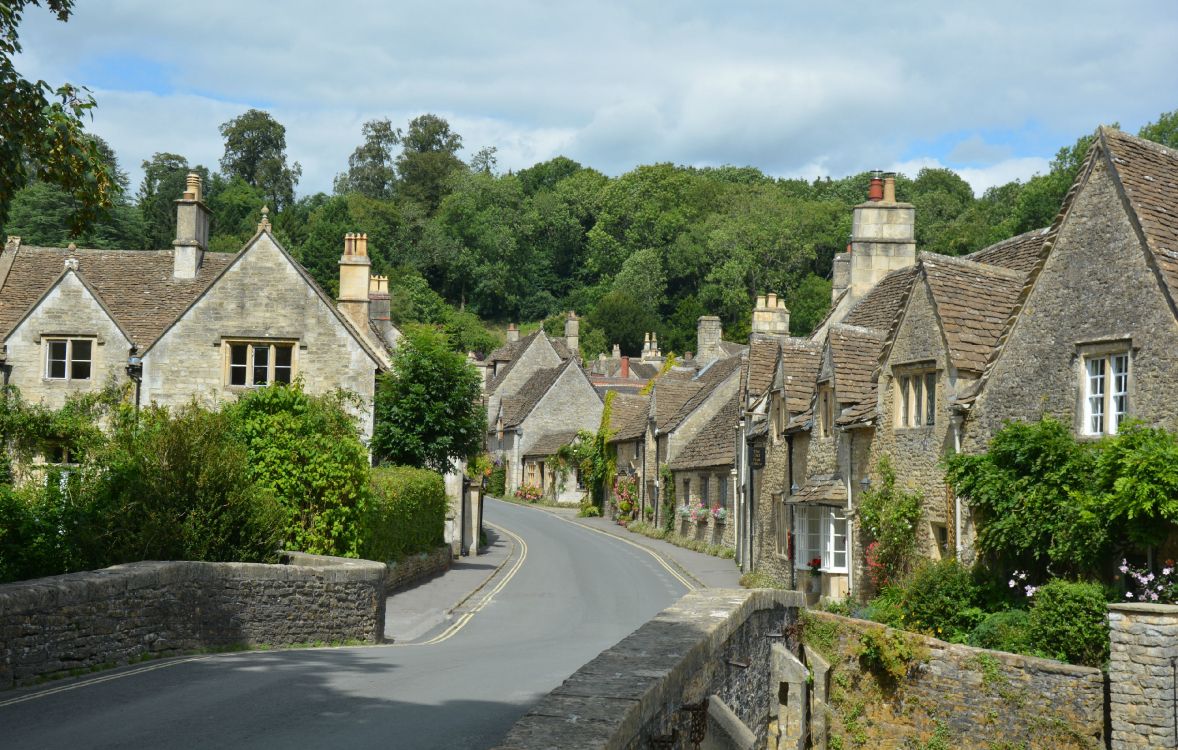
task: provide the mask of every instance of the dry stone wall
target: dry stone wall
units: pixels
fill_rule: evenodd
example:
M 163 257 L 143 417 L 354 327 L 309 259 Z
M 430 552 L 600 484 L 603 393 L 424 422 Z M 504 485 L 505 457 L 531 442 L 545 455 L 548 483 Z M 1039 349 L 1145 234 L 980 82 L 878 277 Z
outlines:
M 236 645 L 287 645 L 311 642 L 361 641 L 375 643 L 383 638 L 385 597 L 383 563 L 294 554 L 291 565 L 191 562 L 142 562 L 0 586 L 0 689 L 27 684 L 38 680 L 158 656 Z

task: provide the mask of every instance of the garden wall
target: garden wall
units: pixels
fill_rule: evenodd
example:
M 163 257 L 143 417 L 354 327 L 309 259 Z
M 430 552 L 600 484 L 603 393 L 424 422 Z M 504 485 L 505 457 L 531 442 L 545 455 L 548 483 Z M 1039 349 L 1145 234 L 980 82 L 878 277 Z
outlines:
M 817 612 L 807 612 L 803 637 L 814 684 L 811 699 L 811 721 L 816 748 L 897 748 L 904 747 L 1064 749 L 1062 748 L 1104 748 L 1104 677 L 1100 670 L 1055 661 L 963 646 L 888 628 L 878 624 Z M 889 663 L 903 675 L 894 679 L 885 668 Z
M 766 590 L 704 590 L 693 592 L 581 668 L 515 724 L 500 746 L 500 750 L 538 750 L 542 748 L 646 748 L 658 746 L 689 747 L 692 730 L 704 734 L 702 747 L 764 747 L 769 723 L 777 711 L 778 686 L 772 684 L 772 645 L 786 643 L 803 597 L 793 592 Z M 677 737 L 672 745 L 657 745 Z
M 241 645 L 289 645 L 308 642 L 381 641 L 384 629 L 385 565 L 373 562 L 288 553 L 289 565 L 191 562 L 137 562 L 103 569 L 0 585 L 0 689 L 103 666 L 127 663 L 138 658 Z
M 432 551 L 410 555 L 394 563 L 389 563 L 385 581 L 386 592 L 390 594 L 449 569 L 454 555 L 452 545 L 446 544 Z
M 1110 687 L 1111 749 L 1116 750 L 1158 750 L 1178 747 L 1178 606 L 1151 604 L 1115 604 L 1109 606 L 1110 644 L 1109 680 Z

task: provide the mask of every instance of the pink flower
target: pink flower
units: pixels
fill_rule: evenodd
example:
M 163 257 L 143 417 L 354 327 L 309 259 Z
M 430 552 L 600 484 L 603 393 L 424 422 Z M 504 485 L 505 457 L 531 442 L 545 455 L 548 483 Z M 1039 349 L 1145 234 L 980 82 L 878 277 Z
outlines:
M 1125 598 L 1130 599 L 1134 598 L 1132 592 L 1126 592 L 1125 597 Z

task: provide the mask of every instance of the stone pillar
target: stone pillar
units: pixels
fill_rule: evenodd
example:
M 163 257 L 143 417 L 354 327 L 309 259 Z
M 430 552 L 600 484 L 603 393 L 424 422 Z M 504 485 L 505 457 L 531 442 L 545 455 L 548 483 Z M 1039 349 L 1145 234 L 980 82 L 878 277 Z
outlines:
M 565 337 L 565 343 L 574 359 L 579 359 L 579 320 L 574 311 L 569 311 L 567 315 L 564 327 Z
M 1178 748 L 1178 613 L 1178 606 L 1150 604 L 1114 604 L 1109 606 L 1110 660 L 1108 671 L 1112 750 L 1161 750 Z

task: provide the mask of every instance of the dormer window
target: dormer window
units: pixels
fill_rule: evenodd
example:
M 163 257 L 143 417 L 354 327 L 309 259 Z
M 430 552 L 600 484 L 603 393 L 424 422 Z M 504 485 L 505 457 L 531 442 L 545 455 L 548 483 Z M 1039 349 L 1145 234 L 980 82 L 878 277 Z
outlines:
M 55 380 L 76 381 L 90 381 L 92 373 L 93 340 L 83 338 L 45 338 L 43 341 L 46 354 L 45 378 Z
M 894 377 L 896 417 L 895 424 L 897 428 L 914 428 L 934 425 L 936 416 L 936 400 L 937 378 L 935 369 L 907 369 Z

